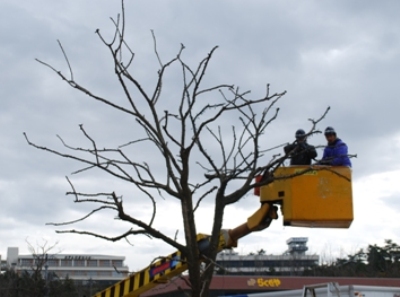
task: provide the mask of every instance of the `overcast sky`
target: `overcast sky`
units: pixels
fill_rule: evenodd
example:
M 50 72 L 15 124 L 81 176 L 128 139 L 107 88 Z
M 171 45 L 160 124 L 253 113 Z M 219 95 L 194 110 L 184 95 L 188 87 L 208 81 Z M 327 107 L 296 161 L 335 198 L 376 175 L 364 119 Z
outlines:
M 314 229 L 283 227 L 281 220 L 275 221 L 269 229 L 242 239 L 236 251 L 246 254 L 263 248 L 269 255 L 285 252 L 287 239 L 296 236 L 309 238 L 309 251 L 325 257 L 344 256 L 370 244 L 383 245 L 385 238 L 400 243 L 400 189 L 400 134 L 399 125 L 400 93 L 398 80 L 400 65 L 400 1 L 217 1 L 213 0 L 193 1 L 146 1 L 130 1 L 126 4 L 127 40 L 135 54 L 135 71 L 145 87 L 151 88 L 159 68 L 154 54 L 151 30 L 155 32 L 159 54 L 165 61 L 175 56 L 182 42 L 185 46 L 184 59 L 195 66 L 214 46 L 218 45 L 208 73 L 208 82 L 235 84 L 243 90 L 251 90 L 254 97 L 261 97 L 268 82 L 273 92 L 288 91 L 279 103 L 280 114 L 265 137 L 265 146 L 269 147 L 291 141 L 297 128 L 310 129 L 309 118 L 318 118 L 330 105 L 331 111 L 318 128 L 334 126 L 340 138 L 347 143 L 351 154 L 358 154 L 353 162 L 354 221 L 350 229 Z M 73 199 L 64 193 L 70 189 L 65 177 L 80 168 L 78 164 L 32 148 L 24 140 L 23 131 L 37 144 L 61 148 L 57 134 L 78 147 L 87 144 L 79 130 L 80 123 L 102 144 L 117 144 L 135 139 L 136 133 L 130 129 L 129 120 L 72 89 L 49 69 L 36 62 L 35 58 L 46 61 L 67 75 L 68 68 L 56 40 L 60 40 L 69 57 L 76 79 L 96 93 L 120 99 L 121 91 L 117 88 L 109 53 L 94 32 L 98 28 L 107 38 L 111 38 L 113 27 L 109 17 L 116 17 L 120 10 L 120 1 L 91 0 L 25 1 L 1 0 L 0 5 L 1 38 L 0 53 L 1 104 L 0 113 L 0 155 L 2 169 L 0 175 L 0 253 L 4 259 L 8 247 L 19 246 L 21 254 L 28 253 L 26 239 L 33 244 L 58 242 L 58 249 L 63 253 L 87 253 L 124 255 L 131 270 L 143 269 L 154 257 L 171 253 L 173 249 L 155 240 L 131 238 L 132 246 L 124 241 L 112 243 L 84 236 L 55 234 L 56 228 L 44 224 L 78 219 L 87 209 L 73 203 Z M 75 178 L 76 184 L 97 191 L 117 191 L 131 201 L 132 211 L 146 217 L 148 210 L 135 203 L 130 187 L 104 175 L 86 174 Z M 249 194 L 237 205 L 228 207 L 224 221 L 224 228 L 231 228 L 241 224 L 258 208 L 258 198 Z M 182 237 L 178 204 L 167 197 L 159 202 L 162 208 L 156 225 L 171 237 L 178 228 Z M 75 227 L 115 235 L 127 229 L 127 225 L 113 219 L 114 215 L 108 212 L 107 217 L 88 221 Z M 211 225 L 208 218 L 211 208 L 205 207 L 199 214 L 199 232 L 208 233 Z M 321 134 L 308 139 L 311 144 L 321 145 L 326 142 Z M 170 79 L 170 91 L 179 90 L 180 81 Z

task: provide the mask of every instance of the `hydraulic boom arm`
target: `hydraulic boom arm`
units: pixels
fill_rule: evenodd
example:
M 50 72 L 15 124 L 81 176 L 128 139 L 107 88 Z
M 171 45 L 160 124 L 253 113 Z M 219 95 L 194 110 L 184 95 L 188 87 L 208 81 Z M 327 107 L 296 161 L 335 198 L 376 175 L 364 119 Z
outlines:
M 112 286 L 94 295 L 93 297 L 136 297 L 159 284 L 168 282 L 172 278 L 182 273 L 188 268 L 185 260 L 181 252 L 177 251 L 161 259 L 142 270 L 134 273 L 128 277 Z M 218 252 L 232 247 L 236 247 L 238 239 L 243 237 L 254 231 L 259 231 L 268 227 L 273 219 L 277 219 L 277 207 L 265 202 L 253 215 L 248 218 L 247 222 L 233 229 L 225 230 L 221 230 L 218 248 Z M 205 253 L 209 247 L 209 235 L 197 234 L 197 241 L 200 253 Z

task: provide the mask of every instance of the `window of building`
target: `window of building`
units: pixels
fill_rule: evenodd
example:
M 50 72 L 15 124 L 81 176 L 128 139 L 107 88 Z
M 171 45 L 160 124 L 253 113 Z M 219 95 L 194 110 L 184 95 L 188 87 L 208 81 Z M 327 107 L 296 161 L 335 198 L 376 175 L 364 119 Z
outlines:
M 112 274 L 113 277 L 121 277 L 122 275 L 123 274 L 116 272 L 118 271 L 113 271 Z
M 73 270 L 73 275 L 76 276 L 85 276 L 86 275 L 86 271 L 79 270 L 75 270 L 74 272 Z
M 23 266 L 29 267 L 33 266 L 33 259 L 20 259 L 20 265 Z
M 98 275 L 101 276 L 111 276 L 112 275 L 112 271 L 98 271 Z
M 36 266 L 44 266 L 45 260 L 41 258 L 35 258 L 34 261 L 33 265 L 34 264 Z
M 122 267 L 123 265 L 123 261 L 121 260 L 113 260 L 112 262 L 112 266 L 118 267 Z
M 90 267 L 96 267 L 98 266 L 97 261 L 98 260 L 87 260 L 87 266 Z
M 85 260 L 74 260 L 74 266 L 77 267 L 84 267 L 85 265 Z
M 102 267 L 111 267 L 111 263 L 110 260 L 99 260 L 99 266 Z
M 61 266 L 67 267 L 71 267 L 72 265 L 72 260 L 62 259 L 61 262 Z
M 47 265 L 50 267 L 58 267 L 59 265 L 59 260 L 57 259 L 51 259 L 47 260 Z

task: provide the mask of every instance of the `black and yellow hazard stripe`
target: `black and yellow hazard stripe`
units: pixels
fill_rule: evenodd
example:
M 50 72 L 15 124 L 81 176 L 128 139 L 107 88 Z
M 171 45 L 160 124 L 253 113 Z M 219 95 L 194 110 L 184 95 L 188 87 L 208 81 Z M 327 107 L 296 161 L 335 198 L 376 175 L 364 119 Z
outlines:
M 132 274 L 125 279 L 95 295 L 92 297 L 136 297 L 161 283 L 164 283 L 176 276 L 187 270 L 188 266 L 186 261 L 180 252 L 178 251 L 152 264 L 148 267 L 138 272 Z M 197 234 L 197 242 L 199 246 L 199 252 L 206 252 L 209 247 L 209 242 L 210 236 L 203 234 Z M 217 248 L 218 252 L 227 247 L 226 239 L 223 232 L 221 230 L 218 247 Z
M 123 280 L 95 295 L 92 297 L 135 297 L 148 290 L 156 286 L 160 283 L 164 283 L 173 277 L 180 274 L 187 269 L 187 265 L 180 252 L 176 252 L 150 265 L 149 267 L 133 274 Z

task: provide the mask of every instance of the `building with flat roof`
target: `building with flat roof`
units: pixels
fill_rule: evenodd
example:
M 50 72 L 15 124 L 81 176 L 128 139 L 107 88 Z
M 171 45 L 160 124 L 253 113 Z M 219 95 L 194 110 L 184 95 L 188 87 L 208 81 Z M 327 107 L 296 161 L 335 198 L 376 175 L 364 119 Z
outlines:
M 79 281 L 116 282 L 128 276 L 129 272 L 128 267 L 124 264 L 125 256 L 90 254 L 56 254 L 34 255 L 20 255 L 17 247 L 9 247 L 7 251 L 6 265 L 5 269 L 11 269 L 19 273 L 25 271 L 29 273 L 40 267 L 43 274 L 62 279 L 68 278 Z
M 220 274 L 245 275 L 266 275 L 270 274 L 279 275 L 301 275 L 304 270 L 313 268 L 319 264 L 319 255 L 306 255 L 308 238 L 304 237 L 294 237 L 287 240 L 288 249 L 282 255 L 267 255 L 263 253 L 245 255 L 241 255 L 230 250 L 224 251 L 218 254 L 216 259 L 217 267 L 217 273 Z

